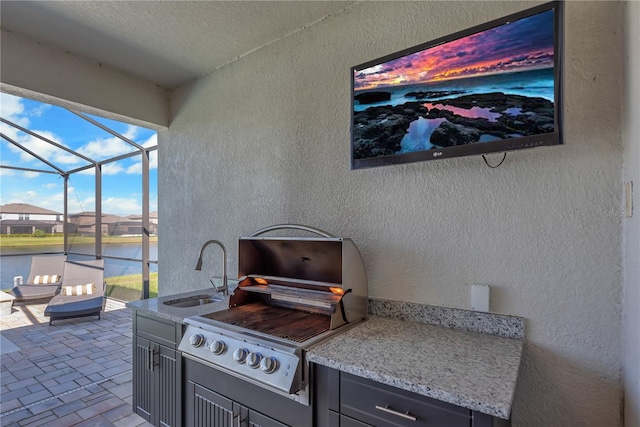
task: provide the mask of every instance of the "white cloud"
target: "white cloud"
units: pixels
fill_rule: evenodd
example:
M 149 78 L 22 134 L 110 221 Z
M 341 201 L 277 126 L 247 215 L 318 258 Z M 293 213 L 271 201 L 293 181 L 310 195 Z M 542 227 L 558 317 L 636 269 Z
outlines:
M 137 136 L 139 129 L 139 127 L 132 125 L 128 125 L 127 130 L 122 135 L 127 138 L 131 140 L 135 140 L 133 139 Z
M 31 171 L 26 171 L 22 173 L 25 178 L 35 178 L 40 176 L 40 173 Z
M 26 117 L 21 117 L 24 113 L 24 106 L 22 98 L 17 97 L 9 94 L 4 93 L 0 93 L 0 113 L 2 117 L 10 121 L 14 122 L 18 122 L 22 121 L 22 123 L 16 123 L 22 126 L 28 126 L 29 121 Z
M 85 169 L 76 173 L 83 175 L 94 176 L 95 174 L 95 169 L 94 167 L 90 167 L 92 168 Z
M 42 193 L 35 191 L 15 191 L 10 194 L 1 194 L 0 200 L 0 204 L 11 203 L 26 203 L 59 212 L 63 211 L 63 196 L 62 192 L 51 194 L 47 191 Z
M 127 168 L 126 171 L 127 174 L 141 174 L 142 172 L 142 163 L 140 162 L 136 162 Z
M 51 108 L 51 104 L 47 104 L 41 103 L 40 105 L 29 110 L 28 113 L 30 116 L 37 117 L 41 117 L 43 113 Z
M 158 154 L 157 150 L 149 153 L 149 165 L 150 169 L 157 169 L 158 165 Z
M 86 211 L 95 211 L 95 197 L 88 197 L 82 200 L 78 200 L 76 197 L 72 197 L 69 194 L 68 205 L 68 209 L 70 213 L 76 213 Z
M 158 145 L 157 140 L 157 133 L 154 133 L 154 134 L 141 144 L 139 144 L 146 148 L 153 147 L 154 147 Z
M 116 162 L 110 163 L 103 164 L 101 169 L 102 171 L 102 175 L 115 175 L 124 171 L 125 170 L 123 166 Z M 95 176 L 95 167 L 91 167 L 75 173 L 80 175 L 91 176 Z
M 124 172 L 124 168 L 121 166 L 119 162 L 114 162 L 112 163 L 108 163 L 103 165 L 102 168 L 102 175 L 115 175 L 119 173 Z
M 109 137 L 107 138 L 99 138 L 88 143 L 80 147 L 77 151 L 90 158 L 97 159 L 106 159 L 114 157 L 134 151 L 135 149 L 129 144 L 116 137 Z M 138 128 L 132 125 L 128 125 L 127 130 L 122 135 L 131 140 L 134 139 L 138 132 Z
M 51 201 L 59 202 L 63 202 L 64 200 L 64 193 L 63 191 L 59 191 L 61 192 L 54 193 L 50 195 L 48 199 Z
M 8 169 L 0 168 L 0 176 L 13 176 L 15 175 L 15 171 L 10 169 Z
M 158 169 L 158 151 L 154 150 L 149 153 L 149 169 Z M 133 164 L 127 168 L 126 173 L 129 174 L 142 174 L 142 164 L 140 161 Z M 144 146 L 147 147 L 153 146 L 153 144 Z M 147 142 L 153 138 L 152 136 Z
M 81 189 L 77 189 L 72 185 L 68 185 L 67 190 L 68 204 L 68 208 L 70 213 L 75 213 L 83 211 L 91 211 L 95 210 L 95 195 L 85 196 L 88 192 L 86 191 L 83 193 Z M 53 200 L 63 200 L 64 191 L 51 196 Z M 80 200 L 82 196 L 84 199 Z
M 21 201 L 19 202 L 33 204 L 32 201 L 37 201 L 37 200 L 39 196 L 37 192 L 32 190 L 28 191 L 25 191 L 21 196 Z
M 92 159 L 105 159 L 115 157 L 124 154 L 129 153 L 133 151 L 133 147 L 116 137 L 110 138 L 100 138 L 84 145 L 76 150 L 80 153 Z
M 115 214 L 120 215 L 124 215 L 140 213 L 142 212 L 142 208 L 139 199 L 114 197 L 110 197 L 102 201 L 102 208 L 103 212 Z
M 57 200 L 53 198 L 45 198 L 47 199 L 43 199 L 37 203 L 37 206 L 48 209 L 56 211 L 62 213 L 64 209 L 63 201 Z
M 58 184 L 56 183 L 47 183 L 49 184 L 44 184 L 43 187 L 47 189 L 53 189 L 58 187 Z
M 4 93 L 0 93 L 0 115 L 7 120 L 23 127 L 29 127 L 29 119 L 23 116 L 24 112 L 24 106 L 22 98 Z M 14 127 L 4 123 L 0 123 L 0 131 L 8 137 L 15 141 L 17 139 L 19 131 Z M 14 147 L 12 144 L 10 147 Z
M 14 128 L 10 127 L 7 129 L 3 127 L 2 131 L 7 131 L 7 133 L 13 133 L 10 137 L 27 149 L 55 165 L 72 165 L 80 162 L 80 158 L 69 153 L 39 138 L 18 131 Z M 13 152 L 20 154 L 20 161 L 24 163 L 41 162 L 37 158 L 11 143 L 8 148 Z M 48 139 L 61 145 L 66 146 L 58 136 L 49 131 L 34 130 L 32 131 Z

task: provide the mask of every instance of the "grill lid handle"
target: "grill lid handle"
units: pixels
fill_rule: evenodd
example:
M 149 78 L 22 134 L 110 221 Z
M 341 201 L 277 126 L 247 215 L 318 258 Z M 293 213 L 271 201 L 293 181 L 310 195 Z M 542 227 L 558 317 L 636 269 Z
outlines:
M 309 232 L 328 238 L 334 238 L 336 237 L 327 232 L 318 228 L 303 225 L 295 224 L 277 224 L 279 225 L 274 225 L 263 228 L 251 234 L 249 237 L 255 237 L 268 232 L 276 230 L 285 229 L 292 229 L 301 230 Z

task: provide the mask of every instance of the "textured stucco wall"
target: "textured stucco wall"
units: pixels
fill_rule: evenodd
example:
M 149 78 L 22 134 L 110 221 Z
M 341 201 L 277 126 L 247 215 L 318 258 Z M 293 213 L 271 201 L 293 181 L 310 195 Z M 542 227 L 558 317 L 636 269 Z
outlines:
M 634 186 L 634 212 L 632 218 L 624 218 L 623 257 L 624 281 L 624 307 L 623 311 L 624 347 L 624 357 L 625 427 L 640 427 L 640 120 L 640 64 L 640 2 L 632 1 L 626 3 L 624 41 L 626 46 L 625 67 L 625 94 L 622 107 L 624 155 L 623 182 L 632 181 Z
M 488 169 L 479 156 L 354 171 L 349 171 L 349 71 L 352 66 L 533 5 L 525 2 L 363 2 L 344 12 L 257 51 L 176 92 L 172 100 L 172 124 L 160 137 L 160 207 L 164 224 L 159 253 L 161 295 L 207 286 L 207 275 L 220 268 L 213 247 L 207 257 L 208 272 L 192 271 L 200 244 L 211 237 L 222 240 L 229 247 L 230 275 L 237 273 L 237 238 L 261 227 L 282 222 L 305 223 L 354 239 L 364 256 L 372 296 L 463 308 L 469 308 L 469 282 L 492 285 L 492 310 L 527 318 L 527 345 L 513 410 L 515 426 L 617 426 L 621 424 L 621 220 L 619 216 L 622 149 L 620 126 L 622 8 L 619 2 L 568 2 L 566 10 L 566 37 L 565 146 L 511 153 L 499 169 Z

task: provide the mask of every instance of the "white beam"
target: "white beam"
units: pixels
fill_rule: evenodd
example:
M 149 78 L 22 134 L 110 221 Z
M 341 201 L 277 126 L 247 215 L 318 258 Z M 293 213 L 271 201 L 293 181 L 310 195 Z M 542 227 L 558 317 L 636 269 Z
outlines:
M 5 92 L 91 113 L 158 130 L 168 126 L 168 94 L 167 90 L 137 77 L 73 55 L 61 49 L 44 45 L 21 35 L 2 30 L 0 42 L 0 89 Z

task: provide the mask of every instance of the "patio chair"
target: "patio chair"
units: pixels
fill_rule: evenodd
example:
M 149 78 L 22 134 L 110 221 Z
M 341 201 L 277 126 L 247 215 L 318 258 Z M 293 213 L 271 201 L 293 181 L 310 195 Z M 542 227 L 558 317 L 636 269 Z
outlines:
M 44 311 L 44 315 L 50 317 L 50 326 L 54 320 L 97 315 L 99 321 L 101 312 L 104 308 L 105 303 L 106 285 L 104 281 L 104 260 L 91 260 L 89 261 L 69 261 L 65 262 L 63 279 L 60 292 L 51 299 Z
M 33 256 L 31 262 L 30 271 L 26 283 L 23 283 L 23 276 L 18 276 L 14 277 L 14 287 L 7 292 L 16 297 L 17 302 L 38 300 L 52 298 L 58 291 L 62 280 L 64 265 L 66 259 L 66 255 L 57 255 L 53 256 Z

